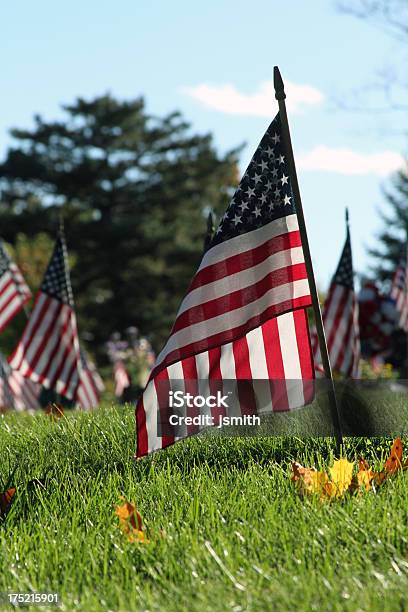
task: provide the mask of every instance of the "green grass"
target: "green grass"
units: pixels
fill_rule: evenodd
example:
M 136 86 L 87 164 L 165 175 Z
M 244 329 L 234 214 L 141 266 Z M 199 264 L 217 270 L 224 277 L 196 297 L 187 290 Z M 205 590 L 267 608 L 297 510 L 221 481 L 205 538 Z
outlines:
M 0 487 L 15 483 L 18 493 L 5 520 L 0 525 L 0 591 L 59 591 L 63 610 L 391 610 L 408 610 L 408 472 L 398 475 L 378 492 L 331 504 L 299 499 L 290 480 L 290 462 L 294 459 L 309 465 L 331 464 L 334 444 L 328 439 L 196 437 L 135 464 L 133 408 L 106 408 L 92 414 L 71 415 L 56 424 L 43 415 L 35 417 L 9 415 L 0 419 Z M 129 544 L 119 529 L 113 510 L 121 494 L 136 504 L 143 517 L 151 543 L 147 545 Z M 379 464 L 388 452 L 390 440 L 352 440 L 347 443 L 348 458 L 357 458 L 362 451 L 370 461 Z

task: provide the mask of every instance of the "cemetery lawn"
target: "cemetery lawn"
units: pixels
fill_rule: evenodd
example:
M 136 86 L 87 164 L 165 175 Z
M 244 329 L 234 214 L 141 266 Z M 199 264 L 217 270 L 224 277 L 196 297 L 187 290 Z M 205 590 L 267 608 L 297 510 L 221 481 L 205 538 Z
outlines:
M 338 502 L 320 503 L 316 498 L 300 499 L 290 479 L 290 463 L 295 460 L 307 465 L 326 466 L 333 460 L 334 443 L 328 439 L 195 437 L 139 462 L 134 462 L 134 416 L 132 407 L 114 408 L 107 406 L 92 414 L 72 413 L 55 423 L 43 414 L 33 417 L 12 413 L 0 418 L 0 493 L 7 486 L 16 486 L 17 492 L 6 518 L 0 521 L 0 592 L 59 592 L 62 610 L 209 610 L 408 610 L 408 472 L 401 473 L 384 484 L 377 494 L 367 493 Z M 122 496 L 135 503 L 143 518 L 149 544 L 129 543 L 120 529 L 114 511 Z M 347 456 L 352 461 L 362 454 L 378 468 L 388 453 L 391 439 L 361 439 L 347 440 Z M 0 609 L 12 609 L 2 601 Z

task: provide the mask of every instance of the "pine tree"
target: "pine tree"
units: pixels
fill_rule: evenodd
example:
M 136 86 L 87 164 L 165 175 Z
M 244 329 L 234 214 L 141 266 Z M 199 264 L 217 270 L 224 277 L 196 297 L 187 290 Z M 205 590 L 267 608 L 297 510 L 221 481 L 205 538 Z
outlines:
M 135 325 L 158 348 L 168 334 L 179 303 L 200 260 L 206 224 L 206 214 L 210 206 L 217 214 L 224 210 L 236 181 L 236 150 L 220 157 L 215 150 L 211 135 L 196 135 L 178 112 L 161 118 L 148 116 L 143 99 L 119 101 L 108 95 L 89 100 L 79 99 L 64 108 L 65 120 L 49 122 L 36 115 L 34 130 L 11 130 L 16 143 L 0 166 L 0 213 L 2 238 L 14 244 L 20 231 L 30 239 L 41 232 L 54 236 L 59 212 L 63 208 L 69 249 L 73 258 L 72 281 L 78 314 L 80 334 L 100 348 L 113 331 Z
M 380 280 L 386 289 L 388 289 L 397 265 L 401 257 L 401 253 L 406 243 L 408 232 L 408 166 L 404 169 L 395 174 L 390 186 L 384 190 L 384 195 L 388 205 L 388 212 L 381 212 L 381 217 L 384 223 L 384 228 L 377 237 L 378 243 L 376 247 L 369 250 L 370 255 L 373 257 L 374 262 L 373 266 L 374 280 Z

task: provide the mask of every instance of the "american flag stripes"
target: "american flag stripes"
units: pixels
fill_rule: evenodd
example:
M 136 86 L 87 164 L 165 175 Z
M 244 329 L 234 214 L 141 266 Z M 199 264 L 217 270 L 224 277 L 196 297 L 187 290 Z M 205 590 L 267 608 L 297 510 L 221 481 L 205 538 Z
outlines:
M 25 304 L 31 297 L 31 292 L 24 280 L 20 271 L 16 264 L 12 261 L 2 241 L 0 241 L 0 333 L 15 315 L 22 309 Z
M 12 368 L 19 371 L 23 376 L 70 399 L 74 397 L 79 381 L 81 367 L 78 337 L 65 241 L 62 228 L 58 235 L 53 253 L 40 288 L 35 298 L 34 306 L 21 338 L 9 361 Z
M 139 457 L 175 442 L 173 436 L 160 436 L 157 427 L 158 415 L 168 409 L 168 392 L 174 383 L 196 391 L 203 385 L 207 387 L 214 381 L 232 381 L 263 379 L 286 380 L 284 393 L 275 394 L 271 384 L 268 403 L 270 410 L 287 410 L 304 405 L 311 399 L 310 386 L 304 391 L 303 383 L 314 378 L 308 326 L 305 309 L 312 304 L 290 177 L 283 143 L 279 113 L 269 127 L 254 155 L 208 248 L 180 308 L 170 336 L 158 358 L 136 412 L 138 442 L 137 453 Z M 240 407 L 241 414 L 249 409 L 257 410 L 259 399 L 247 388 L 245 400 Z M 236 390 L 240 398 L 240 384 Z
M 0 354 L 0 407 L 11 408 L 19 411 L 28 410 L 35 410 L 40 408 L 39 402 L 39 398 L 41 387 L 30 380 L 25 378 L 17 371 L 12 370 L 4 357 Z
M 406 332 L 408 332 L 408 289 L 407 266 L 408 262 L 407 253 L 407 248 L 401 258 L 394 275 L 391 290 L 391 297 L 395 302 L 395 306 L 398 313 L 398 326 Z
M 358 303 L 354 289 L 352 254 L 349 228 L 347 224 L 347 236 L 337 269 L 331 283 L 323 311 L 323 320 L 331 364 L 332 368 L 348 377 L 357 378 L 359 374 L 360 348 L 360 341 L 358 317 Z M 320 354 L 316 337 L 314 339 L 314 348 L 315 362 L 319 364 Z
M 86 356 L 83 350 L 81 350 L 81 369 L 78 387 L 76 393 L 76 399 L 81 408 L 85 410 L 90 410 L 98 406 L 100 399 L 100 395 L 104 388 L 104 384 L 101 377 L 98 373 L 94 363 Z

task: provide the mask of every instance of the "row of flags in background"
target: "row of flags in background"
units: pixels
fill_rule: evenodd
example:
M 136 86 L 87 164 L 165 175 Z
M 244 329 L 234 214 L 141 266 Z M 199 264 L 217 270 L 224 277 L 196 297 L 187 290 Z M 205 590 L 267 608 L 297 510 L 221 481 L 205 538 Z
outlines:
M 21 338 L 7 362 L 0 354 L 0 406 L 18 409 L 35 409 L 39 407 L 39 400 L 42 387 L 53 390 L 60 395 L 76 402 L 85 410 L 98 406 L 100 393 L 104 388 L 103 382 L 94 365 L 80 349 L 64 235 L 62 225 L 59 230 L 55 246 L 40 288 L 34 299 L 34 304 Z M 3 244 L 0 244 L 0 332 L 24 306 L 31 297 L 31 293 L 18 268 L 8 254 Z
M 216 231 L 207 241 L 201 263 L 182 302 L 168 340 L 158 356 L 136 410 L 138 458 L 196 432 L 195 425 L 176 434 L 159 432 L 160 416 L 169 409 L 169 391 L 179 390 L 196 395 L 204 388 L 210 392 L 225 384 L 235 385 L 239 415 L 256 413 L 258 401 L 254 380 L 269 380 L 271 385 L 263 387 L 265 405 L 272 411 L 288 411 L 312 402 L 315 369 L 322 371 L 320 350 L 326 351 L 326 343 L 317 342 L 317 333 L 309 330 L 307 310 L 315 301 L 314 283 L 287 124 L 283 85 L 277 93 L 280 110 L 263 137 Z M 0 406 L 7 404 L 16 409 L 37 407 L 41 386 L 50 389 L 88 409 L 97 405 L 104 385 L 95 368 L 80 347 L 64 235 L 60 226 L 54 250 L 22 335 L 8 362 L 0 358 Z M 322 314 L 331 366 L 348 377 L 358 377 L 361 349 L 358 300 L 355 292 L 350 233 L 347 219 L 346 239 L 337 269 L 332 280 Z M 0 252 L 0 332 L 32 296 L 19 270 L 1 245 Z M 399 326 L 408 331 L 407 257 L 395 272 L 390 298 L 399 315 Z M 114 366 L 115 392 L 119 397 L 132 382 L 124 364 L 119 360 Z M 377 325 L 386 333 L 381 319 Z M 371 323 L 379 313 L 372 312 Z

